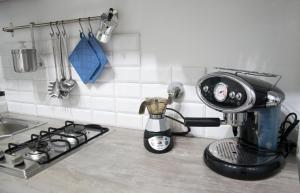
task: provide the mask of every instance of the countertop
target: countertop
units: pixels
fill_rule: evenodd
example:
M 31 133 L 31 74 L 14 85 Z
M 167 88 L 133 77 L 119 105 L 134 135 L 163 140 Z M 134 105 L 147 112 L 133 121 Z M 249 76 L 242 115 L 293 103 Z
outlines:
M 272 193 L 276 192 L 281 193 L 294 193 L 300 191 L 295 155 L 289 156 L 284 167 L 280 173 L 268 179 L 256 181 L 246 181 L 234 180 L 217 174 L 208 168 L 203 161 L 203 152 L 206 146 L 214 140 L 201 138 L 183 137 L 176 137 L 176 143 L 174 148 L 171 152 L 164 154 L 153 154 L 146 151 L 143 145 L 143 132 L 138 130 L 133 130 L 117 128 L 111 128 L 110 132 L 94 140 L 83 146 L 76 152 L 52 165 L 45 170 L 26 180 L 2 173 L 0 173 L 0 193 L 15 193 L 19 192 L 34 193 L 99 193 L 135 193 L 133 192 L 142 193 L 197 193 L 241 193 Z M 26 139 L 32 133 L 37 133 L 41 130 L 44 130 L 51 126 L 55 127 L 62 126 L 63 121 L 38 118 L 49 123 L 39 127 L 0 141 L 0 148 L 5 149 L 8 142 L 15 142 Z

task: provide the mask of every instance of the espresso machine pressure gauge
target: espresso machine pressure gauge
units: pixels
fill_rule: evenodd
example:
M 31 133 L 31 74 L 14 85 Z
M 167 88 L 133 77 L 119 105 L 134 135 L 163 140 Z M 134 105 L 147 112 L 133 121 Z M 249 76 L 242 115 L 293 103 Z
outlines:
M 214 88 L 213 92 L 214 98 L 217 100 L 215 101 L 221 102 L 225 101 L 228 95 L 228 87 L 225 83 L 221 82 L 219 82 Z

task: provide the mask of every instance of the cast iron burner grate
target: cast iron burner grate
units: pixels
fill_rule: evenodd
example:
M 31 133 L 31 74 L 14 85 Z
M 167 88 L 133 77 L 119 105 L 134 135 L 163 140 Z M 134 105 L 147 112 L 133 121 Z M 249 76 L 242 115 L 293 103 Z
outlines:
M 8 148 L 5 153 L 13 156 L 20 155 L 29 160 L 38 162 L 40 164 L 46 164 L 51 162 L 74 150 L 82 145 L 95 138 L 109 131 L 109 129 L 98 125 L 92 124 L 86 125 L 76 124 L 71 121 L 66 121 L 64 126 L 60 128 L 48 128 L 48 131 L 41 131 L 39 135 L 32 134 L 30 140 L 20 144 L 10 143 L 8 144 Z
M 31 149 L 33 151 L 48 151 L 49 147 L 48 146 L 48 142 L 46 141 L 39 140 L 35 140 L 31 142 L 26 144 L 30 150 Z

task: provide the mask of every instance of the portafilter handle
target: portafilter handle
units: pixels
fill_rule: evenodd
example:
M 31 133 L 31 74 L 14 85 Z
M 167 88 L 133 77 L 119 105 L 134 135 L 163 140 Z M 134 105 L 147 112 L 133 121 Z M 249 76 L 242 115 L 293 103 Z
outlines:
M 185 117 L 185 122 L 184 122 L 186 126 L 193 127 L 218 127 L 222 124 L 222 120 L 221 120 L 218 118 L 207 118 L 191 117 Z

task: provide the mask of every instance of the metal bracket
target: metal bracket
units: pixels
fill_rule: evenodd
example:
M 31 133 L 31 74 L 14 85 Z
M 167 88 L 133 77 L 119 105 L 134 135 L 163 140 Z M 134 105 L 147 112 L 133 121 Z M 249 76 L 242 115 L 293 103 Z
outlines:
M 9 30 L 8 32 L 10 32 L 12 37 L 14 37 L 14 30 L 13 29 L 14 27 L 12 22 L 9 23 L 9 28 L 13 30 Z M 4 28 L 3 27 L 3 29 L 4 29 Z
M 178 82 L 173 82 L 169 84 L 167 92 L 168 92 L 169 98 L 173 101 L 177 101 L 183 96 L 184 92 L 184 88 L 182 83 Z

